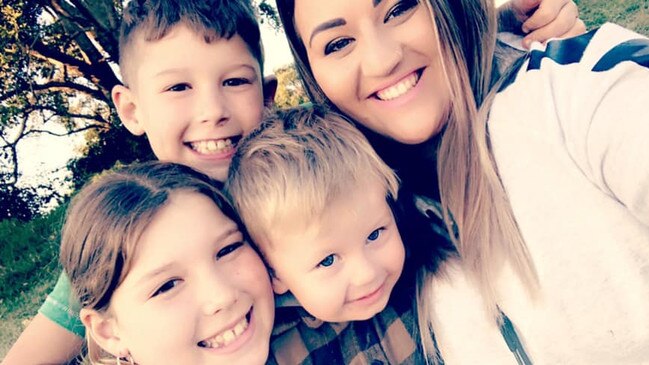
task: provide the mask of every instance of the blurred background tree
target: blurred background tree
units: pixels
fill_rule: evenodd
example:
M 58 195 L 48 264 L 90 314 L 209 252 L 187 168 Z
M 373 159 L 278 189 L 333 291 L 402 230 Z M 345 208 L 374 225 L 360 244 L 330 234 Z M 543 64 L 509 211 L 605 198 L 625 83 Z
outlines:
M 118 161 L 125 163 L 154 158 L 145 140 L 133 137 L 119 122 L 110 97 L 111 88 L 120 82 L 115 70 L 118 57 L 118 30 L 123 4 L 122 0 L 0 0 L 0 46 L 3 50 L 0 60 L 0 188 L 17 190 L 21 175 L 20 164 L 30 156 L 19 156 L 18 145 L 28 137 L 40 134 L 67 136 L 83 133 L 85 144 L 80 157 L 72 159 L 68 166 L 72 174 L 73 188 L 79 187 L 93 174 L 111 167 Z M 279 29 L 279 21 L 273 5 L 264 0 L 256 1 L 261 21 Z

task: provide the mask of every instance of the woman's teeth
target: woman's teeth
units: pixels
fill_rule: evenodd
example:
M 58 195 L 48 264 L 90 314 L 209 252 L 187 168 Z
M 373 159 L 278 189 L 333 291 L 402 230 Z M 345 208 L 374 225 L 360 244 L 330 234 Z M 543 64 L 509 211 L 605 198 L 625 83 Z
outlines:
M 232 328 L 224 331 L 217 335 L 213 337 L 199 342 L 198 345 L 205 348 L 220 348 L 226 346 L 238 338 L 242 334 L 243 334 L 248 327 L 249 323 L 246 315 Z
M 191 148 L 197 152 L 203 154 L 211 154 L 222 153 L 230 151 L 233 147 L 233 141 L 229 138 L 224 139 L 214 140 L 206 140 L 194 142 L 190 143 Z
M 378 98 L 382 100 L 387 101 L 397 98 L 403 95 L 413 88 L 417 84 L 419 76 L 417 73 L 412 73 L 411 75 L 405 78 L 398 83 L 387 88 L 379 91 L 376 94 Z

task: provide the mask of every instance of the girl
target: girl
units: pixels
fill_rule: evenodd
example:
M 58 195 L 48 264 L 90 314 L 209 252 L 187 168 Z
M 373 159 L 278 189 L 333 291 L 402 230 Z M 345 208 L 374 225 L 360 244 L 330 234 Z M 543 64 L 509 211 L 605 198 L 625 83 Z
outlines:
M 420 289 L 420 319 L 435 332 L 422 331 L 425 348 L 434 360 L 437 350 L 445 363 L 531 363 L 574 364 L 649 363 L 649 161 L 649 150 L 645 145 L 649 130 L 646 118 L 649 40 L 612 24 L 572 40 L 550 42 L 507 70 L 497 51 L 495 12 L 491 0 L 437 0 L 329 1 L 281 0 L 276 2 L 301 74 L 314 101 L 329 103 L 357 121 L 387 162 L 399 171 L 404 185 L 437 205 L 460 257 L 447 259 L 439 270 L 424 273 Z
M 134 363 L 141 364 L 263 364 L 267 357 L 274 312 L 272 291 L 264 265 L 258 255 L 247 242 L 236 215 L 227 201 L 214 186 L 216 182 L 186 166 L 165 163 L 148 163 L 106 174 L 83 189 L 73 200 L 63 229 L 60 259 L 71 281 L 74 293 L 80 300 L 82 307 L 80 316 L 87 330 L 89 360 L 94 364 Z

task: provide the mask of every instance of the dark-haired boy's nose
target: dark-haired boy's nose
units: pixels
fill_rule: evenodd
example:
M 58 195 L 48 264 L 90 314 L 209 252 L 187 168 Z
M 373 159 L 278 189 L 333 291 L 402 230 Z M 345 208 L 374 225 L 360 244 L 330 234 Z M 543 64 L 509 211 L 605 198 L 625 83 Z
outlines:
M 230 118 L 230 112 L 227 103 L 226 98 L 218 92 L 206 92 L 203 98 L 201 98 L 199 107 L 200 113 L 199 119 L 201 123 L 213 123 L 217 125 L 224 125 Z

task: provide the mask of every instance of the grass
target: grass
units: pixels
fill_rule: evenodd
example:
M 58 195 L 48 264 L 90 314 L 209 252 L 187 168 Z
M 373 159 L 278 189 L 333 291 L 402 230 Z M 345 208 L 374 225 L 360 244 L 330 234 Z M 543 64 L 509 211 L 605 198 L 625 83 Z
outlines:
M 58 209 L 49 216 L 40 218 L 19 227 L 7 228 L 8 223 L 0 222 L 0 259 L 0 279 L 2 283 L 0 289 L 0 358 L 2 358 L 28 322 L 35 313 L 47 294 L 52 289 L 59 271 L 56 261 L 58 243 L 57 232 L 61 219 L 62 209 Z M 649 35 L 649 0 L 575 0 L 580 9 L 580 16 L 590 29 L 608 21 L 614 22 L 635 30 L 640 33 Z
M 589 30 L 606 22 L 613 22 L 634 30 L 639 33 L 649 35 L 649 0 L 575 0 L 579 7 L 580 11 L 580 16 L 585 22 Z

